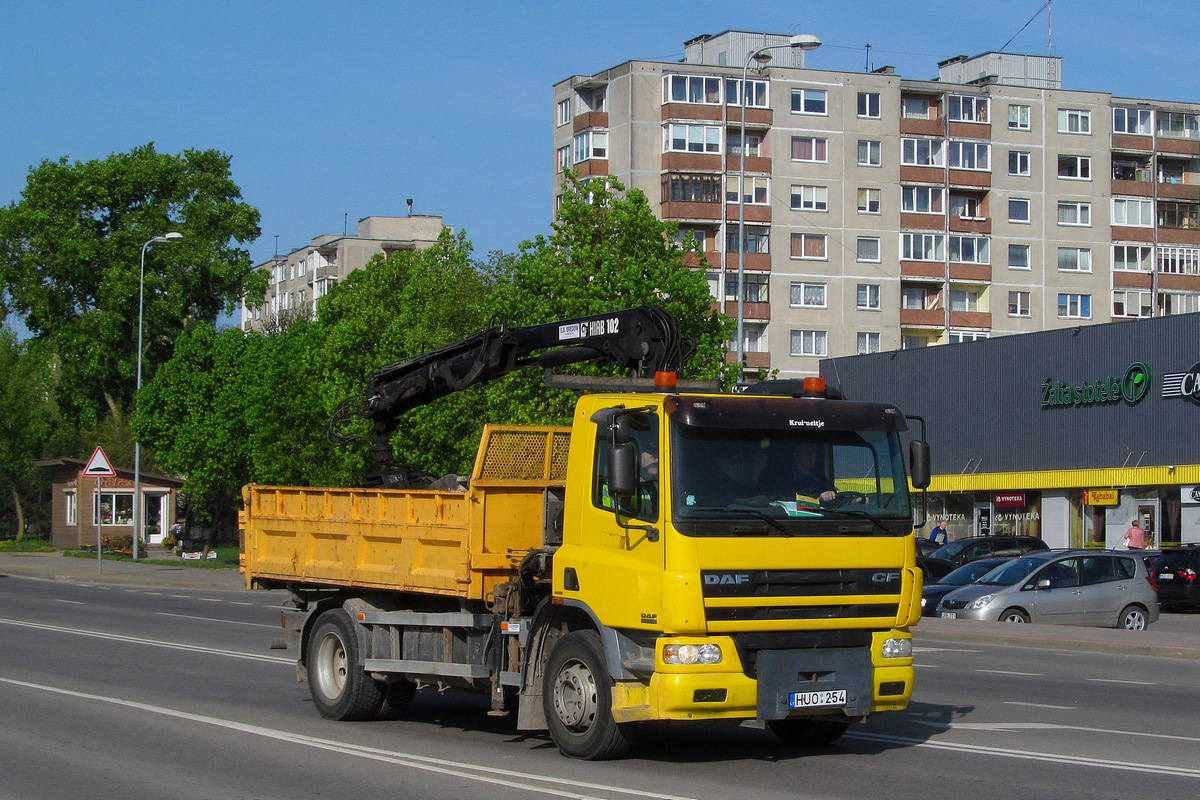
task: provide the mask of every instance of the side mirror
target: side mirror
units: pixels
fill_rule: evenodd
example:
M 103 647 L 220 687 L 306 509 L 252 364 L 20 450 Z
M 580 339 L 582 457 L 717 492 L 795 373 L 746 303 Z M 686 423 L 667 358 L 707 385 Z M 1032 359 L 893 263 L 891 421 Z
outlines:
M 618 498 L 628 498 L 634 496 L 638 487 L 638 473 L 635 447 L 619 444 L 608 447 L 608 488 L 611 495 Z
M 1051 589 L 1051 582 L 1049 578 L 1044 578 L 1039 580 L 1038 580 L 1035 588 L 1040 590 L 1045 589 Z
M 927 489 L 930 483 L 930 450 L 928 442 L 921 440 L 912 440 L 910 444 L 910 475 L 913 486 L 918 489 Z

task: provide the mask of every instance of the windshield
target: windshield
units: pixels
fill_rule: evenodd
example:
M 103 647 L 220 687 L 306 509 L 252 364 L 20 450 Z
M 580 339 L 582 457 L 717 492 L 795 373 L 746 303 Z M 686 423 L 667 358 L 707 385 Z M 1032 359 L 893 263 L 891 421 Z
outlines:
M 911 513 L 899 437 L 895 431 L 764 430 L 694 427 L 673 423 L 671 427 L 672 503 L 676 520 L 714 520 L 740 516 L 792 521 L 863 518 L 874 533 L 901 533 L 871 522 L 878 519 L 903 520 L 911 533 Z M 869 531 L 856 528 L 856 536 Z
M 982 584 L 990 584 L 1007 586 L 1016 584 L 1025 578 L 1035 570 L 1047 562 L 1045 558 L 1025 557 L 1019 557 L 994 568 L 977 581 Z
M 971 562 L 956 569 L 936 582 L 947 585 L 962 586 L 975 582 L 997 566 L 997 562 L 992 560 L 980 562 Z

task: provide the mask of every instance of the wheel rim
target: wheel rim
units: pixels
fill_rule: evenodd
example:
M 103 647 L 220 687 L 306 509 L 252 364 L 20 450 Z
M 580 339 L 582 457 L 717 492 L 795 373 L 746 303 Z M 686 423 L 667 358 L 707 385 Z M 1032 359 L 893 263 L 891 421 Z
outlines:
M 1124 618 L 1124 628 L 1130 630 L 1142 630 L 1146 627 L 1144 614 L 1137 610 L 1132 610 L 1127 612 Z
M 1003 620 L 1004 622 L 1015 623 L 1025 623 L 1026 621 L 1022 615 L 1014 613 L 1012 613 L 1005 616 Z
M 570 730 L 580 731 L 589 729 L 595 720 L 598 706 L 596 680 L 588 666 L 577 660 L 572 660 L 563 666 L 554 684 L 553 699 L 555 711 L 560 721 Z
M 318 686 L 324 696 L 334 699 L 340 696 L 344 691 L 348 676 L 348 659 L 346 649 L 340 637 L 331 632 L 325 635 L 319 643 L 316 655 Z

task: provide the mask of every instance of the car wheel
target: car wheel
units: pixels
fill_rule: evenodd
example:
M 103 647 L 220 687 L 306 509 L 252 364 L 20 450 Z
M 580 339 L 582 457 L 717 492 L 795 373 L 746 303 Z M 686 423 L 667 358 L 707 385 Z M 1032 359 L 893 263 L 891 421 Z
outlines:
M 1023 610 L 1016 608 L 1009 608 L 1002 613 L 999 618 L 1000 622 L 1023 623 L 1031 622 L 1029 616 Z
M 1148 625 L 1146 610 L 1140 606 L 1136 605 L 1130 605 L 1121 611 L 1118 621 L 1118 627 L 1128 630 L 1145 630 Z

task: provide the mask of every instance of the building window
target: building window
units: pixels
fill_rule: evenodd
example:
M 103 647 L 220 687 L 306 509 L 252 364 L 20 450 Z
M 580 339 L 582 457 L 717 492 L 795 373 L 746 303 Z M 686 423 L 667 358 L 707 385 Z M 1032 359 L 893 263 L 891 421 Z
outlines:
M 982 208 L 982 198 L 975 195 L 957 194 L 951 191 L 949 206 L 950 215 L 965 219 L 984 219 Z
M 826 90 L 804 89 L 792 89 L 792 112 L 802 114 L 827 115 L 827 94 Z
M 1185 162 L 1175 162 L 1169 161 L 1160 157 L 1158 161 L 1157 170 L 1157 182 L 1161 183 L 1180 184 L 1186 183 L 1186 176 L 1187 168 Z
M 857 162 L 861 166 L 881 166 L 881 142 L 872 140 L 859 140 Z
M 709 234 L 704 228 L 681 228 L 678 231 L 674 238 L 681 248 L 688 251 L 703 253 L 708 251 L 708 244 Z M 689 235 L 691 240 L 689 245 Z
M 1061 247 L 1057 249 L 1058 257 L 1058 271 L 1091 272 L 1091 250 L 1086 248 L 1077 248 Z
M 1010 104 L 1008 108 L 1008 127 L 1012 130 L 1030 130 L 1030 106 L 1026 105 L 1022 105 Z
M 828 193 L 826 186 L 793 185 L 791 191 L 791 209 L 796 210 L 819 211 L 827 211 L 828 207 L 827 197 Z
M 1067 155 L 1058 155 L 1058 177 L 1066 179 L 1091 180 L 1090 168 L 1091 158 L 1087 156 Z
M 791 330 L 790 352 L 791 356 L 814 356 L 823 357 L 827 355 L 826 331 L 814 330 Z
M 747 134 L 746 139 L 746 157 L 757 157 L 760 155 L 761 135 L 757 134 Z M 730 156 L 740 157 L 742 152 L 741 147 L 741 137 L 739 133 L 728 133 L 726 138 L 727 144 L 727 151 Z
M 1091 319 L 1090 295 L 1082 294 L 1064 294 L 1058 294 L 1058 318 L 1074 318 Z
M 790 158 L 794 161 L 827 163 L 827 140 L 823 138 L 807 137 L 792 137 L 792 154 Z
M 673 173 L 668 175 L 664 190 L 664 200 L 672 202 L 720 202 L 720 176 L 711 174 L 689 174 Z
M 1152 200 L 1144 199 L 1112 198 L 1113 210 L 1112 224 L 1117 225 L 1139 227 L 1154 227 L 1154 205 Z
M 928 346 L 928 338 L 924 336 L 912 335 L 902 335 L 902 349 L 906 350 L 923 348 Z
M 951 141 L 949 147 L 949 167 L 968 170 L 990 170 L 990 145 L 985 143 L 961 141 Z
M 768 82 L 760 80 L 746 80 L 745 85 L 745 107 L 769 108 L 768 91 Z M 742 80 L 738 79 L 726 79 L 726 104 L 734 106 L 739 106 L 743 104 Z
M 769 228 L 765 226 L 747 226 L 745 230 L 745 252 L 752 253 L 769 253 Z M 730 225 L 727 230 L 726 239 L 726 251 L 735 253 L 739 251 L 737 229 L 737 225 Z
M 938 234 L 903 233 L 901 259 L 915 261 L 944 261 L 944 235 Z
M 880 310 L 880 287 L 876 284 L 857 284 L 857 309 L 862 310 Z
M 1157 132 L 1159 136 L 1170 138 L 1177 138 L 1196 139 L 1200 138 L 1200 114 L 1157 111 Z
M 902 211 L 914 213 L 937 214 L 943 214 L 943 189 L 939 187 L 917 186 L 904 186 L 902 190 Z
M 1112 252 L 1113 269 L 1117 271 L 1150 271 L 1150 261 L 1152 248 L 1148 246 L 1130 245 L 1114 245 Z
M 1008 153 L 1008 174 L 1015 176 L 1030 176 L 1030 152 L 1010 150 Z
M 1030 200 L 1022 198 L 1010 198 L 1008 202 L 1008 217 L 1010 222 L 1017 223 L 1030 223 Z
M 877 119 L 881 117 L 880 104 L 880 93 L 857 92 L 857 116 L 861 118 L 868 118 Z
M 709 104 L 717 104 L 721 103 L 720 90 L 721 79 L 716 77 L 689 75 L 672 75 L 664 77 L 664 92 L 666 96 L 665 101 L 680 103 Z
M 65 507 L 65 522 L 67 526 L 77 526 L 78 516 L 77 496 L 75 491 L 68 491 L 64 493 Z
M 119 525 L 132 526 L 133 510 L 133 493 L 119 494 L 101 492 L 98 496 L 99 504 L 93 511 L 93 524 L 102 526 Z
M 925 310 L 928 302 L 928 295 L 927 290 L 920 288 L 902 288 L 901 293 L 901 308 L 907 310 Z
M 1013 317 L 1031 317 L 1030 304 L 1030 293 L 1026 291 L 1010 291 L 1008 294 L 1008 316 Z
M 1090 203 L 1079 202 L 1059 201 L 1057 209 L 1057 223 L 1061 226 L 1091 226 L 1090 209 Z
M 1200 274 L 1200 249 L 1185 247 L 1159 246 L 1157 250 L 1157 266 L 1160 273 L 1194 275 Z
M 1090 119 L 1090 111 L 1071 109 L 1058 109 L 1058 131 L 1062 133 L 1091 134 Z
M 742 278 L 744 289 L 744 302 L 759 303 L 769 302 L 768 290 L 769 286 L 767 275 L 757 273 L 743 272 Z M 731 301 L 737 301 L 737 279 L 729 279 L 726 284 L 726 300 Z
M 875 214 L 881 213 L 881 190 L 873 188 L 859 188 L 857 194 L 857 201 L 858 213 Z
M 950 235 L 950 261 L 957 263 L 989 264 L 989 239 L 981 237 Z
M 557 124 L 560 126 L 571 122 L 571 103 L 569 98 L 561 101 L 557 104 Z
M 827 259 L 826 242 L 826 236 L 822 234 L 791 233 L 791 258 L 823 260 Z
M 977 312 L 979 308 L 980 293 L 976 291 L 960 290 L 952 289 L 949 294 L 950 300 L 950 306 L 949 310 L 953 312 Z
M 1190 293 L 1183 293 L 1165 292 L 1158 295 L 1158 303 L 1161 314 L 1167 316 L 1180 314 L 1200 312 L 1200 294 Z
M 607 133 L 599 131 L 587 131 L 574 136 L 574 163 L 581 163 L 592 158 L 607 159 Z
M 933 106 L 929 98 L 923 97 L 902 97 L 901 103 L 902 113 L 902 117 L 906 119 L 920 119 L 925 120 L 930 119 L 930 111 Z
M 1026 270 L 1030 269 L 1030 245 L 1010 244 L 1008 247 L 1008 265 L 1010 269 L 1017 269 Z
M 943 142 L 939 140 L 920 138 L 902 138 L 902 157 L 901 161 L 902 165 L 921 166 L 944 166 L 944 159 Z
M 768 204 L 770 200 L 769 191 L 769 178 L 765 177 L 743 176 L 728 176 L 726 180 L 726 203 L 739 203 L 738 185 L 739 179 L 743 181 L 742 188 L 742 202 L 746 204 L 761 205 Z
M 1153 317 L 1153 296 L 1151 292 L 1130 290 L 1113 290 L 1113 317 L 1131 318 Z
M 985 340 L 989 338 L 988 332 L 984 331 L 949 331 L 947 335 L 947 343 L 951 344 Z
M 1195 204 L 1158 200 L 1158 227 L 1195 230 L 1200 226 L 1200 205 Z
M 671 123 L 667 126 L 665 133 L 664 150 L 674 152 L 721 153 L 720 140 L 721 129 L 719 126 Z
M 1119 133 L 1141 135 L 1151 135 L 1153 131 L 1153 115 L 1150 109 L 1115 107 L 1113 111 L 1113 133 Z
M 562 173 L 567 167 L 571 166 L 571 146 L 565 146 L 558 149 L 557 154 L 557 172 Z
M 857 337 L 857 354 L 861 355 L 863 354 L 878 353 L 880 350 L 880 334 L 875 332 L 858 332 Z
M 880 239 L 877 237 L 858 237 L 857 242 L 857 261 L 862 262 L 878 262 L 881 260 L 880 249 Z
M 826 308 L 826 285 L 815 283 L 792 282 L 790 286 L 790 306 L 796 308 L 815 308 L 822 309 Z
M 988 111 L 989 107 L 989 98 L 980 96 L 964 95 L 949 95 L 947 99 L 947 115 L 949 120 L 953 121 L 974 122 L 985 123 L 989 121 Z

